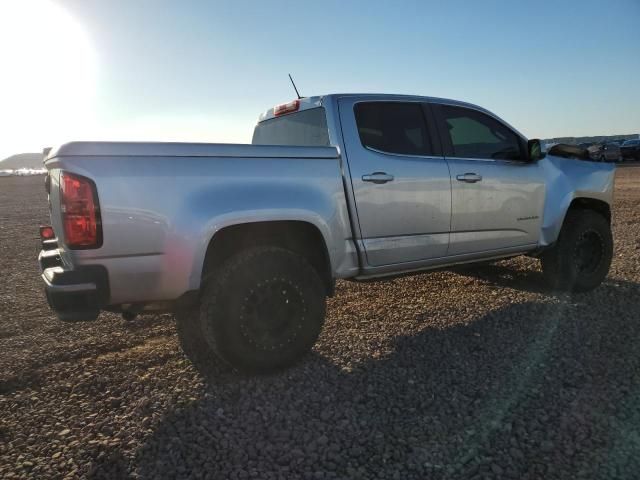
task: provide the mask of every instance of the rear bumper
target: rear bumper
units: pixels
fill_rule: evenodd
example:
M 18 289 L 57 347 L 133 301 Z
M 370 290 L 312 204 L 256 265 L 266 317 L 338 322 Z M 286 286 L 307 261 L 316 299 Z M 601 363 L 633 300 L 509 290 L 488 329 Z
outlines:
M 70 269 L 63 264 L 58 249 L 48 249 L 40 251 L 39 262 L 42 273 L 41 277 L 44 281 L 47 300 L 50 306 L 62 321 L 91 321 L 96 319 L 100 310 L 107 305 L 109 298 L 108 274 L 104 267 L 98 265 L 86 266 Z

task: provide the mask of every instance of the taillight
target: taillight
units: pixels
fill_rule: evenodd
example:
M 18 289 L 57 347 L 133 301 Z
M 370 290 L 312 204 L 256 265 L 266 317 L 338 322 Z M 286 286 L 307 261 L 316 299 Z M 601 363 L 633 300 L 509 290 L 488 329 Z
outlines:
M 274 107 L 274 116 L 278 116 L 298 111 L 301 102 L 297 99 L 287 103 L 278 105 Z
M 72 249 L 87 249 L 100 247 L 102 243 L 102 231 L 98 198 L 94 183 L 88 178 L 62 171 L 60 184 L 61 208 L 65 240 L 65 244 Z
M 53 228 L 50 226 L 44 226 L 44 225 L 39 227 L 40 237 L 42 241 L 49 240 L 51 240 L 55 238 L 55 234 Z

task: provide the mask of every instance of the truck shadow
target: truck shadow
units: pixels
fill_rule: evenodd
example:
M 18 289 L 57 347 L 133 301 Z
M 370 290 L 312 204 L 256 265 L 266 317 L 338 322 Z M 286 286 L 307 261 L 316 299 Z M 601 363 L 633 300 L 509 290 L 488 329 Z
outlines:
M 553 293 L 545 284 L 541 271 L 537 270 L 517 270 L 507 265 L 496 263 L 492 264 L 464 265 L 452 268 L 451 271 L 461 275 L 470 277 L 499 286 L 535 293 L 549 294 Z
M 506 306 L 453 328 L 427 328 L 414 335 L 395 338 L 390 354 L 345 368 L 314 352 L 293 369 L 265 377 L 242 377 L 218 366 L 208 375 L 209 387 L 200 399 L 175 410 L 162 419 L 135 458 L 136 472 L 142 478 L 188 478 L 207 474 L 214 478 L 272 478 L 424 478 L 501 478 L 572 478 L 583 472 L 591 479 L 616 471 L 620 477 L 640 469 L 640 388 L 637 383 L 640 364 L 638 313 L 640 309 L 640 284 L 611 280 L 590 294 L 558 296 Z M 473 275 L 499 285 L 507 279 L 510 288 L 520 273 L 501 266 L 488 266 Z M 533 271 L 514 283 L 524 288 L 538 281 L 538 273 Z M 601 318 L 601 302 L 611 302 L 610 316 Z M 427 312 L 414 312 L 421 319 Z

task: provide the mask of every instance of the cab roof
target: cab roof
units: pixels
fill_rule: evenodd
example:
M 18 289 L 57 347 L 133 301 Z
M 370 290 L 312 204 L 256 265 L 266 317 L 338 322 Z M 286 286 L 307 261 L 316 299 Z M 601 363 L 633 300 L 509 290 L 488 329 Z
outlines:
M 402 94 L 361 93 L 333 93 L 329 94 L 309 97 L 303 97 L 298 100 L 299 105 L 296 111 L 300 111 L 319 107 L 331 99 L 348 98 L 358 97 L 363 99 L 372 98 L 384 98 L 400 100 L 425 101 L 433 103 L 443 103 L 451 105 L 465 106 L 484 111 L 493 115 L 492 113 L 481 107 L 470 103 L 451 99 L 425 96 Z M 277 117 L 274 110 L 281 105 L 277 105 L 260 114 L 258 123 Z M 295 102 L 295 99 L 291 101 Z

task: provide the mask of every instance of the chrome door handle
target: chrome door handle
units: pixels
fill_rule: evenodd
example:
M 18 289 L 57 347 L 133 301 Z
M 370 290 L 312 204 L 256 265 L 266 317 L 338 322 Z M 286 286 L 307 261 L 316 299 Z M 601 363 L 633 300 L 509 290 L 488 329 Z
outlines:
M 371 182 L 377 184 L 383 184 L 394 180 L 394 176 L 383 172 L 374 172 L 374 173 L 362 176 L 362 181 L 367 182 Z
M 466 173 L 461 175 L 457 175 L 456 178 L 459 181 L 469 183 L 474 183 L 478 182 L 482 180 L 482 176 L 475 173 Z

